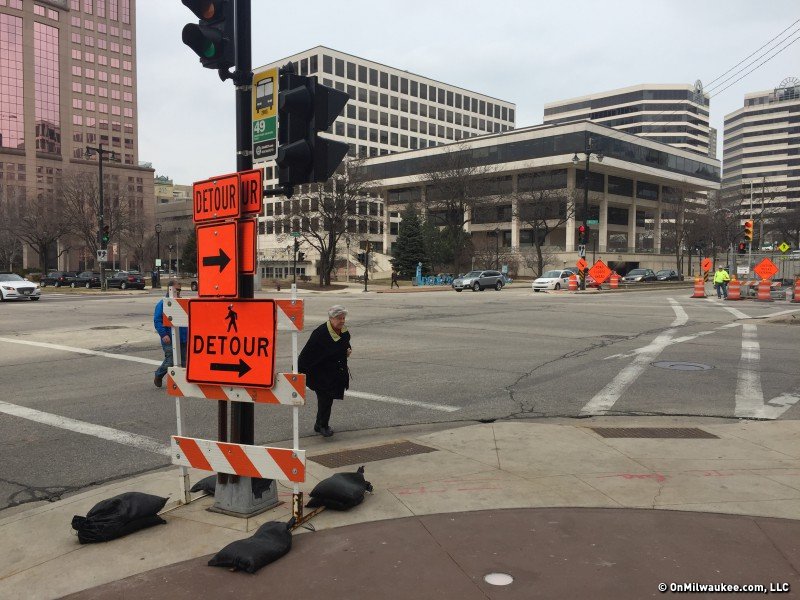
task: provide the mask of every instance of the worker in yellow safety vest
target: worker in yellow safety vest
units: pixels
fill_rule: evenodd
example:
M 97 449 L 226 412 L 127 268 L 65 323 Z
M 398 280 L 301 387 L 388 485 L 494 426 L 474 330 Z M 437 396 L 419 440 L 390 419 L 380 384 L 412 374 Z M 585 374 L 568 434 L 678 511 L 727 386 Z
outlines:
M 718 298 L 727 298 L 727 285 L 730 280 L 730 276 L 726 270 L 720 265 L 715 273 L 713 281 Z

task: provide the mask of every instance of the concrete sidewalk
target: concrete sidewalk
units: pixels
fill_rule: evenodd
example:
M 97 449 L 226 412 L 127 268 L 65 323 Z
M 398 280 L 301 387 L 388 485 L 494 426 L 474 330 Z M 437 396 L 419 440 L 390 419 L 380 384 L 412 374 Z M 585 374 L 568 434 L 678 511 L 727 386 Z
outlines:
M 177 468 L 167 469 L 97 488 L 62 500 L 13 513 L 0 520 L 0 598 L 130 598 L 265 597 L 269 592 L 277 598 L 639 598 L 659 595 L 659 583 L 789 586 L 796 596 L 800 590 L 800 421 L 747 422 L 715 419 L 606 417 L 580 420 L 516 421 L 448 427 L 407 427 L 302 439 L 309 461 L 304 492 L 335 471 L 314 461 L 334 451 L 372 448 L 403 440 L 425 447 L 422 453 L 363 463 L 375 492 L 349 512 L 325 511 L 311 521 L 316 531 L 295 530 L 293 552 L 254 575 L 205 566 L 210 555 L 269 520 L 289 520 L 292 490 L 281 484 L 279 497 L 285 503 L 252 519 L 238 519 L 206 511 L 214 499 L 204 497 L 187 505 L 168 504 L 164 516 L 168 523 L 108 543 L 80 546 L 69 524 L 73 515 L 86 513 L 97 501 L 125 491 L 141 491 L 178 498 Z M 644 428 L 637 434 L 707 435 L 693 438 L 610 438 L 592 428 Z M 483 580 L 492 571 L 512 576 L 512 584 L 498 587 Z M 334 470 L 353 471 L 361 462 Z M 194 471 L 192 482 L 206 474 Z

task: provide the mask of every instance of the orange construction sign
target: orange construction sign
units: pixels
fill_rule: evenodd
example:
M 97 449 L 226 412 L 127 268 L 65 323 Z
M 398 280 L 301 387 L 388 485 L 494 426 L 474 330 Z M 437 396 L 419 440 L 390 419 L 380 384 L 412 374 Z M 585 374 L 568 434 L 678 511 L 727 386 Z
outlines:
M 276 322 L 275 301 L 271 299 L 211 300 L 194 299 L 189 301 L 189 329 L 186 376 L 188 382 L 271 388 L 274 384 Z
M 589 275 L 599 284 L 603 283 L 611 274 L 611 270 L 602 260 L 598 260 L 592 267 L 589 271 Z
M 262 178 L 263 172 L 260 168 L 251 170 L 238 172 L 240 184 L 241 210 L 241 215 L 252 214 L 260 214 L 263 206 L 263 182 Z
M 240 217 L 240 194 L 239 175 L 235 173 L 193 183 L 193 219 L 195 223 L 228 218 Z
M 242 274 L 255 274 L 256 270 L 256 219 L 243 219 L 238 222 L 238 239 L 239 269 Z
M 216 296 L 238 296 L 238 284 L 237 267 L 239 251 L 238 247 L 237 222 L 204 225 L 196 226 L 197 238 L 198 293 L 201 297 Z
M 708 272 L 712 269 L 713 265 L 712 259 L 708 258 L 704 258 L 701 263 L 701 267 L 703 272 Z
M 581 272 L 586 268 L 588 264 L 585 260 L 584 258 L 579 258 L 579 259 L 576 263 L 576 265 Z
M 768 258 L 764 258 L 759 264 L 755 266 L 754 271 L 760 278 L 761 280 L 765 280 L 769 279 L 776 274 L 779 270 L 777 266 Z

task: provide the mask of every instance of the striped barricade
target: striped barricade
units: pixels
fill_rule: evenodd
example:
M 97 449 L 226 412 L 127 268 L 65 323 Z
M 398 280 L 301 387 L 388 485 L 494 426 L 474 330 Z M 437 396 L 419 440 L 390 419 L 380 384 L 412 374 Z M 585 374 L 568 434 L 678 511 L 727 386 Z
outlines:
M 185 437 L 172 435 L 171 444 L 173 464 L 202 470 L 256 478 L 288 480 L 297 483 L 305 482 L 306 459 L 304 450 L 255 446 Z
M 255 403 L 301 406 L 305 405 L 306 387 L 306 375 L 297 373 L 276 373 L 274 386 L 270 389 L 211 384 L 191 383 L 186 380 L 186 369 L 182 367 L 173 367 L 168 370 L 167 377 L 167 391 L 169 395 L 175 396 Z
M 302 331 L 304 326 L 304 300 L 276 299 L 277 323 L 277 331 Z M 185 298 L 165 298 L 163 305 L 163 324 L 167 327 L 188 327 L 189 323 L 188 314 L 188 305 L 191 299 Z

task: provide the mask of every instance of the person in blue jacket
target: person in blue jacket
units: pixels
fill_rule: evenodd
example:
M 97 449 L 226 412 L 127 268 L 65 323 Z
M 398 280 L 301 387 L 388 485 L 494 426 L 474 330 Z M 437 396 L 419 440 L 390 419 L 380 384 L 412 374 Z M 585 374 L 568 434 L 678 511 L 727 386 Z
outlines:
M 153 318 L 154 326 L 159 335 L 161 344 L 164 354 L 164 360 L 156 371 L 154 378 L 154 385 L 161 388 L 164 375 L 167 373 L 168 368 L 173 366 L 173 356 L 172 349 L 171 328 L 164 326 L 163 321 L 163 299 L 156 304 Z M 187 337 L 188 332 L 186 327 L 179 327 L 181 364 L 185 364 Z M 166 297 L 169 297 L 169 289 L 171 288 L 174 293 L 174 297 L 180 297 L 181 293 L 181 282 L 174 280 L 170 280 L 168 284 L 168 291 Z

